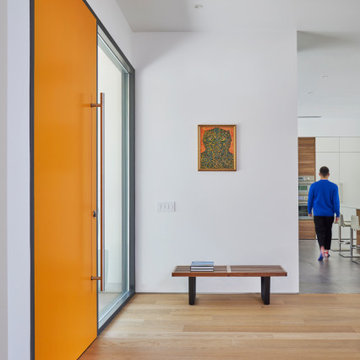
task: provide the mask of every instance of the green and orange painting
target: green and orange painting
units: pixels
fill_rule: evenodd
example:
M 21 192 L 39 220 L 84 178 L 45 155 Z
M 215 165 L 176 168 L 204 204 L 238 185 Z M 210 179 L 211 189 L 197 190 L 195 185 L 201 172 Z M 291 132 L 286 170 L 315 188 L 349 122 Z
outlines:
M 198 132 L 199 139 L 198 170 L 200 171 L 236 171 L 236 125 L 198 125 Z

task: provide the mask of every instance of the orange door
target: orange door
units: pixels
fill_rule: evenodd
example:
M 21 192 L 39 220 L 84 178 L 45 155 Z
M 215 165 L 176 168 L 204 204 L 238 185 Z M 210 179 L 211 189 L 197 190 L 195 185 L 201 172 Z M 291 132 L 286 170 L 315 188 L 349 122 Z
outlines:
M 96 102 L 96 65 L 97 37 L 96 20 L 82 0 L 34 0 L 34 19 L 34 212 L 34 265 L 35 327 L 35 360 L 76 360 L 97 336 L 97 305 L 96 301 L 97 283 L 89 279 L 96 274 L 96 221 L 91 212 L 96 209 L 96 109 L 90 107 L 90 103 Z

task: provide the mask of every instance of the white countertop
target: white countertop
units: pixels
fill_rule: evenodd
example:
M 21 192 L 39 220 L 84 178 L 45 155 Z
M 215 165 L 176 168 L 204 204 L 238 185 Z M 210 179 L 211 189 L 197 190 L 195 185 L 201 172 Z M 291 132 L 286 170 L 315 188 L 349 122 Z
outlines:
M 360 204 L 356 205 L 352 204 L 342 204 L 341 202 L 340 207 L 342 207 L 354 209 L 360 209 Z

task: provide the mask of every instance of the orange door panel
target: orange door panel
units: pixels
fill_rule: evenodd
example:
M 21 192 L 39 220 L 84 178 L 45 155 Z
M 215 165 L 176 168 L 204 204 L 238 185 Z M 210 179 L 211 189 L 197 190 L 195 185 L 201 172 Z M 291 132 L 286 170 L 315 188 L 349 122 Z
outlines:
M 96 281 L 90 281 L 91 275 L 96 275 L 96 221 L 91 212 L 96 209 L 96 109 L 90 107 L 90 103 L 96 102 L 96 67 L 97 35 L 96 20 L 82 0 L 34 0 L 34 190 L 34 265 L 35 329 L 35 360 L 76 360 L 97 336 L 97 309 L 96 298 L 97 286 Z

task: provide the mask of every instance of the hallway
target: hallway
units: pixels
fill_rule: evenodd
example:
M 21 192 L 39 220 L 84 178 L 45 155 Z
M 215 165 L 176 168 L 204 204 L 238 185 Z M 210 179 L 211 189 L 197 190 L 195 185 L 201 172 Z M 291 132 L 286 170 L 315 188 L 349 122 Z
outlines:
M 187 294 L 137 294 L 81 358 L 81 360 L 101 360 L 120 359 L 149 360 L 222 359 L 226 360 L 245 359 L 274 359 L 278 360 L 293 359 L 359 359 L 360 347 L 360 295 L 341 294 L 317 295 L 272 295 L 272 306 L 263 306 L 258 294 L 236 295 L 200 295 L 196 306 L 187 306 Z

